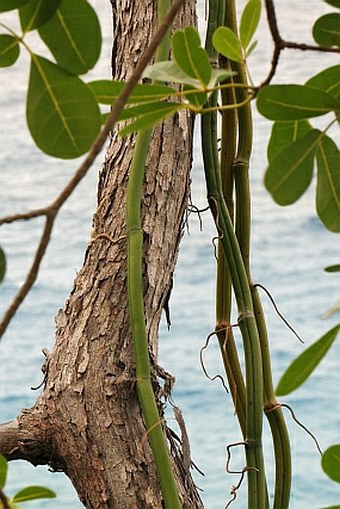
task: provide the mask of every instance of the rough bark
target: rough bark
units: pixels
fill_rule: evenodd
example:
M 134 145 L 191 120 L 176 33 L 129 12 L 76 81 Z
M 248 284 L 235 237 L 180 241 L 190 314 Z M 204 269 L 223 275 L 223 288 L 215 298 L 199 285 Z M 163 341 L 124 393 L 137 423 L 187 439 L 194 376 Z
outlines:
M 114 131 L 100 176 L 98 191 L 98 204 L 93 223 L 93 235 L 69 299 L 56 318 L 57 325 L 55 347 L 49 359 L 45 387 L 35 406 L 22 412 L 15 421 L 0 427 L 0 451 L 10 459 L 24 458 L 35 464 L 48 464 L 52 469 L 64 471 L 72 481 L 84 505 L 90 509 L 161 509 L 162 501 L 145 428 L 136 395 L 134 367 L 127 302 L 126 272 L 125 205 L 126 187 L 134 142 L 134 137 L 121 139 Z M 163 304 L 169 290 L 178 250 L 188 198 L 191 160 L 192 120 L 186 113 L 182 112 L 155 129 L 146 171 L 143 205 L 144 259 L 144 291 L 147 328 L 152 358 L 156 360 L 158 329 Z M 154 1 L 112 0 L 114 17 L 114 71 L 117 78 L 128 77 L 153 31 L 156 14 Z M 181 452 L 172 439 L 175 466 L 184 507 L 202 507 L 189 473 L 183 467 Z M 161 385 L 171 386 L 171 377 L 164 374 L 154 361 L 154 377 L 161 410 L 165 402 Z M 179 24 L 193 24 L 195 15 L 195 0 L 188 0 L 180 16 Z M 163 376 L 163 385 L 158 383 Z

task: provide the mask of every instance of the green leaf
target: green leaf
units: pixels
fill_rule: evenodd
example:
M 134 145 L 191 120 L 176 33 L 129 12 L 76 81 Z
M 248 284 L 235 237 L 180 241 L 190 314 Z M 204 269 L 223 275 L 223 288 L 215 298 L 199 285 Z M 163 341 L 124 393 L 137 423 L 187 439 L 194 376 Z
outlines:
M 340 153 L 336 145 L 332 139 L 325 135 L 321 141 L 317 153 L 317 178 L 316 201 L 317 211 L 319 216 L 326 228 L 333 232 L 340 232 Z
M 319 116 L 340 108 L 340 101 L 338 101 L 331 95 L 321 90 L 302 85 L 291 84 L 293 85 L 270 85 L 262 88 L 259 92 L 257 98 L 257 108 L 262 115 L 271 120 L 280 121 L 297 120 Z
M 16 503 L 20 503 L 33 500 L 39 499 L 52 498 L 56 498 L 56 494 L 51 490 L 47 488 L 39 486 L 30 486 L 23 489 L 16 493 L 10 502 Z
M 25 33 L 37 28 L 47 22 L 50 18 L 55 12 L 57 10 L 61 0 L 31 0 L 19 9 L 21 28 Z
M 6 483 L 7 477 L 8 464 L 6 459 L 0 454 L 0 488 L 3 489 Z
M 217 84 L 227 80 L 229 78 L 236 75 L 237 73 L 233 71 L 229 71 L 222 69 L 212 69 L 212 72 L 210 81 L 208 85 L 208 88 L 212 88 L 216 86 Z
M 85 0 L 62 0 L 60 7 L 47 23 L 39 28 L 39 32 L 40 36 L 52 53 L 58 64 L 73 74 L 82 74 L 93 68 L 99 58 L 102 42 L 100 25 L 96 13 L 90 4 Z
M 246 52 L 247 59 L 250 56 L 255 49 L 258 43 L 258 41 L 256 40 L 252 42 Z
M 300 355 L 295 359 L 282 376 L 280 381 L 276 390 L 276 395 L 281 396 L 286 395 L 297 389 L 298 387 L 304 383 L 318 365 L 330 348 L 337 336 L 340 330 L 340 325 L 337 325 L 309 347 Z
M 220 27 L 214 32 L 212 41 L 215 48 L 218 52 L 229 59 L 233 61 L 239 62 L 243 62 L 242 50 L 241 43 L 237 36 L 230 28 L 226 27 Z
M 101 120 L 98 104 L 91 90 L 77 77 L 71 75 L 60 67 L 37 55 L 32 55 L 29 85 L 27 100 L 27 120 L 30 132 L 37 145 L 43 152 L 56 157 L 67 159 L 77 157 L 87 152 L 100 130 Z
M 323 470 L 330 479 L 336 482 L 340 483 L 340 444 L 337 444 L 330 447 L 323 453 L 321 462 Z
M 265 177 L 265 185 L 275 201 L 281 205 L 288 205 L 298 200 L 308 187 L 311 181 L 313 175 L 314 157 L 318 144 L 324 134 L 318 130 L 312 129 L 302 138 L 287 146 L 282 150 L 278 154 L 271 162 L 267 170 Z
M 19 47 L 18 40 L 14 37 L 10 35 L 4 34 L 0 34 L 0 67 L 5 67 L 13 65 L 16 61 L 19 55 Z
M 258 26 L 260 18 L 261 12 L 261 0 L 249 0 L 246 5 L 244 9 L 241 17 L 240 26 L 240 39 L 242 47 L 246 49 L 251 41 L 254 34 Z
M 193 106 L 197 108 L 201 108 L 207 101 L 209 95 L 205 92 L 194 92 L 192 87 L 187 85 L 184 85 L 184 89 L 183 87 L 184 93 L 189 91 L 192 93 L 186 93 L 185 97 Z
M 6 259 L 5 254 L 3 250 L 0 245 L 0 283 L 2 282 L 5 276 L 6 270 Z M 1 459 L 1 455 L 0 457 Z
M 301 138 L 311 130 L 312 128 L 309 122 L 305 120 L 301 120 L 299 121 L 277 122 L 276 121 L 273 125 L 270 138 L 267 149 L 267 157 L 270 164 L 274 159 L 286 146 L 290 145 L 297 140 Z
M 134 88 L 128 99 L 127 104 L 132 104 L 155 101 L 167 98 L 178 92 L 173 88 L 163 85 L 157 85 L 146 83 L 144 84 L 137 84 Z M 93 92 L 97 100 L 101 104 L 106 104 L 111 105 L 117 98 L 126 84 L 125 82 L 114 81 L 110 80 L 97 80 L 87 84 Z
M 154 64 L 150 66 L 144 71 L 143 76 L 144 77 L 157 81 L 171 82 L 191 85 L 194 88 L 200 89 L 202 84 L 196 79 L 192 78 L 183 72 L 178 66 L 175 62 L 162 61 Z
M 133 106 L 126 108 L 120 113 L 119 117 L 119 121 L 138 117 L 142 115 L 147 115 L 154 112 L 171 110 L 173 108 L 179 109 L 181 106 L 181 104 L 176 102 L 167 102 L 157 101 L 159 102 L 145 103 Z
M 336 98 L 340 98 L 340 65 L 336 65 L 322 71 L 308 80 L 305 85 L 312 88 L 316 88 L 324 91 Z
M 318 19 L 314 24 L 312 33 L 315 40 L 319 45 L 329 47 L 336 46 L 340 46 L 340 14 L 336 13 L 331 13 L 323 16 Z
M 179 68 L 187 75 L 194 79 L 198 80 L 203 88 L 209 84 L 211 77 L 211 66 L 207 52 L 202 48 L 200 38 L 196 29 L 190 26 L 180 30 L 176 31 L 172 38 L 172 44 L 174 60 Z
M 340 9 L 340 0 L 325 0 L 325 2 L 331 5 Z
M 334 265 L 328 266 L 323 269 L 327 272 L 333 273 L 334 272 L 340 272 L 340 264 L 336 264 Z
M 142 114 L 136 120 L 120 130 L 119 134 L 122 136 L 138 131 L 140 129 L 147 129 L 152 127 L 167 117 L 174 114 L 180 107 L 180 103 L 163 103 L 163 107 L 160 106 L 152 108 L 149 111 Z M 143 106 L 148 106 L 151 104 L 149 103 Z M 136 109 L 141 107 L 137 106 Z
M 31 0 L 1 0 L 0 7 L 0 12 L 3 12 L 17 9 L 18 8 L 19 8 L 30 1 Z

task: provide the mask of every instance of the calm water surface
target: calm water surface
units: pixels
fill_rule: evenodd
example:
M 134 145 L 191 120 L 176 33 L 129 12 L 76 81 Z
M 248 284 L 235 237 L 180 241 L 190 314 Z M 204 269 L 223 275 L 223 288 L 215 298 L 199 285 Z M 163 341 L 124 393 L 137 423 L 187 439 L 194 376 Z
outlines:
M 171 302 L 173 325 L 170 334 L 162 323 L 160 334 L 160 361 L 176 378 L 175 401 L 182 407 L 191 437 L 193 459 L 206 476 L 197 478 L 207 509 L 222 509 L 229 499 L 229 487 L 238 480 L 225 474 L 225 448 L 228 443 L 239 440 L 231 403 L 220 384 L 206 380 L 199 365 L 199 350 L 214 325 L 214 285 L 215 265 L 212 241 L 214 232 L 209 215 L 204 214 L 202 232 L 197 218 L 190 217 L 189 232 L 183 239 Z M 254 279 L 270 289 L 280 309 L 309 344 L 337 322 L 335 316 L 325 323 L 320 317 L 339 297 L 339 279 L 322 271 L 324 266 L 339 262 L 339 237 L 326 232 L 314 214 L 313 189 L 291 208 L 278 208 L 266 193 L 262 183 L 266 163 L 265 148 L 270 126 L 257 117 L 252 167 L 253 193 L 253 246 L 252 250 Z M 53 346 L 54 316 L 67 297 L 77 270 L 81 267 L 83 253 L 88 241 L 100 162 L 99 160 L 86 179 L 79 187 L 61 213 L 38 281 L 10 327 L 1 344 L 0 391 L 0 422 L 13 419 L 22 408 L 32 406 L 37 396 L 29 389 L 41 381 L 40 369 L 43 359 L 40 348 Z M 23 57 L 14 69 L 1 69 L 0 94 L 1 127 L 0 136 L 0 163 L 1 215 L 25 210 L 46 204 L 62 187 L 74 170 L 76 163 L 53 160 L 43 156 L 35 148 L 25 128 L 23 93 L 27 84 L 27 62 Z M 330 355 L 306 385 L 286 400 L 294 409 L 299 418 L 317 435 L 322 448 L 340 441 L 339 345 L 335 344 Z M 291 509 L 320 508 L 340 502 L 340 488 L 320 473 L 319 456 L 310 438 L 290 420 L 287 415 L 293 446 L 294 479 Z M 0 294 L 0 306 L 3 310 L 22 283 L 43 223 L 38 219 L 28 224 L 19 223 L 1 228 L 1 242 L 8 255 L 8 274 Z M 30 503 L 32 509 L 61 507 L 68 509 L 82 507 L 64 474 L 49 473 L 44 467 L 35 468 L 20 462 L 10 465 L 8 488 L 13 492 L 27 484 L 41 484 L 49 486 L 58 492 L 58 501 Z M 311 40 L 306 24 L 332 8 L 318 0 L 302 3 L 291 0 L 277 3 L 280 25 L 284 38 L 307 42 Z M 303 348 L 276 316 L 271 305 L 264 296 L 264 306 L 267 314 L 276 382 L 287 365 Z M 335 63 L 330 56 L 305 54 L 302 67 L 296 54 L 285 52 L 277 81 L 304 81 L 326 65 Z M 261 43 L 249 64 L 255 82 L 261 81 L 268 71 L 271 52 L 271 43 L 263 22 Z M 110 11 L 99 0 L 91 3 L 99 9 L 105 33 L 105 41 L 102 59 L 92 76 L 110 78 Z M 205 207 L 205 192 L 197 140 L 193 173 L 193 203 L 199 207 Z M 207 368 L 211 374 L 222 372 L 217 345 L 212 341 L 205 358 Z M 245 508 L 245 495 L 242 491 L 232 507 Z M 243 457 L 235 452 L 234 469 L 242 468 Z M 267 454 L 271 461 L 270 440 L 266 438 Z M 198 4 L 203 13 L 203 0 Z

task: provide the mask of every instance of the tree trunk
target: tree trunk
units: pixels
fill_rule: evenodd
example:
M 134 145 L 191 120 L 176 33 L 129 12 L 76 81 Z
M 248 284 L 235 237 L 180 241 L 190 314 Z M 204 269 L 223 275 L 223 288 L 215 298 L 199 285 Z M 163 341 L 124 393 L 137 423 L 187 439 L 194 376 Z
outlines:
M 85 506 L 91 509 L 159 509 L 163 506 L 150 448 L 135 389 L 135 373 L 127 302 L 126 269 L 125 206 L 126 188 L 135 138 L 120 138 L 114 131 L 100 175 L 98 191 L 98 205 L 93 222 L 93 235 L 85 255 L 85 260 L 66 305 L 58 314 L 55 347 L 48 359 L 45 387 L 34 408 L 23 410 L 16 420 L 0 427 L 0 451 L 9 459 L 23 458 L 34 464 L 48 464 L 52 469 L 64 471 L 71 480 Z M 155 129 L 147 165 L 142 206 L 144 241 L 144 290 L 147 331 L 152 352 L 154 382 L 162 412 L 173 379 L 161 370 L 156 364 L 158 329 L 163 305 L 171 285 L 188 198 L 192 139 L 192 119 L 185 111 Z M 156 1 L 112 0 L 114 25 L 113 66 L 115 77 L 121 79 L 129 76 L 153 32 L 156 16 Z M 183 506 L 192 508 L 203 507 L 189 473 L 184 470 L 179 442 L 171 438 L 174 464 Z M 179 18 L 178 24 L 193 24 L 195 19 L 195 0 L 187 0 Z M 169 437 L 175 436 L 163 425 Z

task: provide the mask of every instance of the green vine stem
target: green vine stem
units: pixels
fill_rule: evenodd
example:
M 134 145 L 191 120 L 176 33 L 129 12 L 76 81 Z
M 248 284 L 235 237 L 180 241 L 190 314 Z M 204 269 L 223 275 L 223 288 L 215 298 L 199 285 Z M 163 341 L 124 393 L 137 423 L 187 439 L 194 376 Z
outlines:
M 246 406 L 245 447 L 247 460 L 248 480 L 248 501 L 249 509 L 265 509 L 267 500 L 266 485 L 264 474 L 264 465 L 262 453 L 262 426 L 263 404 L 262 368 L 260 345 L 247 275 L 232 222 L 224 199 L 219 166 L 216 155 L 216 117 L 214 113 L 208 113 L 202 116 L 202 148 L 209 204 L 220 236 L 220 240 L 227 263 L 234 290 L 239 312 L 239 324 L 241 331 L 244 345 L 246 372 Z
M 143 237 L 141 217 L 141 206 L 145 166 L 151 137 L 151 130 L 147 129 L 138 132 L 131 164 L 127 192 L 126 217 L 128 251 L 127 252 L 127 260 L 128 299 L 136 368 L 136 384 L 138 396 L 144 418 L 165 505 L 166 509 L 181 509 L 179 498 L 172 468 L 171 461 L 152 385 L 148 341 L 145 324 L 142 271 L 143 249 Z M 160 44 L 156 54 L 156 61 L 168 59 L 169 51 L 169 35 L 167 35 Z M 169 0 L 158 0 L 158 17 L 160 23 L 170 6 Z
M 273 509 L 288 509 L 289 507 L 291 484 L 291 452 L 289 435 L 281 407 L 277 402 L 273 385 L 272 378 L 270 352 L 265 320 L 261 302 L 257 288 L 253 284 L 252 291 L 253 301 L 256 319 L 259 332 L 261 346 L 263 366 L 264 392 L 264 410 L 271 429 L 275 460 L 275 487 L 274 494 Z
M 244 381 L 234 337 L 230 324 L 232 303 L 231 294 L 231 280 L 228 266 L 219 240 L 216 285 L 216 327 L 218 334 L 222 357 L 236 414 L 239 421 L 243 437 L 246 437 L 246 398 Z M 221 134 L 220 163 L 221 181 L 223 194 L 231 219 L 234 219 L 234 183 L 233 166 L 235 158 L 237 135 L 237 113 L 235 108 L 223 112 L 221 118 Z M 231 105 L 236 103 L 235 88 L 221 88 L 222 105 Z M 231 70 L 228 60 L 220 57 L 220 66 Z M 212 34 L 208 32 L 208 39 L 212 38 Z
M 257 290 L 252 283 L 250 264 L 251 201 L 249 178 L 249 162 L 252 149 L 252 128 L 253 124 L 250 104 L 248 103 L 237 110 L 239 131 L 238 132 L 238 149 L 234 169 L 236 204 L 236 224 L 235 229 L 242 253 L 251 289 L 256 320 L 260 341 L 262 355 L 264 394 L 264 408 L 271 430 L 275 456 L 275 485 L 273 509 L 287 509 L 289 505 L 291 482 L 291 458 L 289 436 L 281 409 L 277 403 L 273 387 L 270 352 L 265 320 L 259 295 Z M 234 0 L 230 0 L 225 23 L 237 34 L 236 12 Z M 244 85 L 248 84 L 246 67 L 244 63 L 233 62 L 232 67 L 237 73 L 237 81 Z M 248 91 L 244 88 L 238 87 L 235 92 L 237 102 L 245 101 Z

